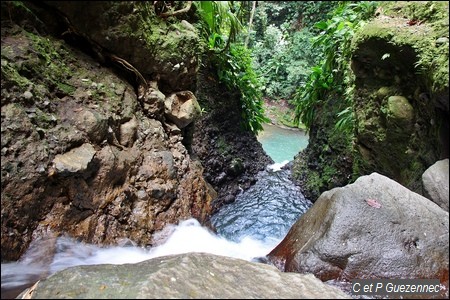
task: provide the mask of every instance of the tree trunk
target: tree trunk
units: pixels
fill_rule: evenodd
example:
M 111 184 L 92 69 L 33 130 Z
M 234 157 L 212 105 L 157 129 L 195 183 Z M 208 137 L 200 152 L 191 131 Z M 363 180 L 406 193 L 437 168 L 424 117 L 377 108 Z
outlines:
M 251 29 L 254 15 L 256 7 L 256 2 L 258 1 L 252 1 L 252 10 L 251 10 L 249 23 L 248 30 L 248 34 L 245 41 L 245 47 L 246 49 L 249 41 L 249 38 L 251 33 Z

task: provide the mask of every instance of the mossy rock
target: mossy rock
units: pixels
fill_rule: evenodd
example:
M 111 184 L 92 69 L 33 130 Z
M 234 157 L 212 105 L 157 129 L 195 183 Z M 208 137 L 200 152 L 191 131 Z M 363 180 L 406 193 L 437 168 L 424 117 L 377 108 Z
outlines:
M 448 95 L 449 80 L 448 61 L 448 4 L 435 1 L 422 2 L 414 1 L 409 2 L 399 1 L 382 3 L 381 15 L 361 27 L 352 39 L 352 67 L 355 77 L 355 99 L 353 104 L 357 122 L 355 136 L 355 169 L 362 175 L 373 172 L 379 172 L 420 193 L 420 175 L 425 169 L 443 156 L 448 155 L 448 132 L 445 138 L 445 128 L 448 128 Z
M 388 111 L 388 120 L 399 126 L 403 126 L 410 127 L 414 120 L 414 108 L 405 97 L 401 96 L 390 96 L 387 101 Z
M 176 90 L 190 90 L 195 82 L 195 77 L 199 64 L 199 57 L 202 52 L 200 38 L 196 28 L 185 20 L 174 18 L 162 18 L 157 16 L 151 2 L 120 2 L 106 1 L 94 2 L 56 1 L 48 4 L 64 13 L 75 29 L 80 32 L 93 46 L 100 45 L 100 49 L 104 49 L 105 53 L 111 53 L 125 60 L 132 65 L 145 77 L 149 79 L 159 78 L 161 82 L 160 88 L 165 92 L 170 92 Z M 89 10 L 85 9 L 85 5 L 89 5 Z
M 442 93 L 446 88 L 448 94 L 449 78 L 449 59 L 449 44 L 448 39 L 449 31 L 448 27 L 449 9 L 449 3 L 437 1 L 404 1 L 392 2 L 390 1 L 382 4 L 384 14 L 363 26 L 355 35 L 352 41 L 352 51 L 356 52 L 360 45 L 372 39 L 379 41 L 384 40 L 395 47 L 390 49 L 403 49 L 406 47 L 413 49 L 417 58 L 415 62 L 415 71 L 422 74 L 432 93 Z M 394 60 L 402 61 L 405 54 L 400 52 L 396 53 L 386 51 L 385 53 L 380 53 L 379 58 L 380 64 Z

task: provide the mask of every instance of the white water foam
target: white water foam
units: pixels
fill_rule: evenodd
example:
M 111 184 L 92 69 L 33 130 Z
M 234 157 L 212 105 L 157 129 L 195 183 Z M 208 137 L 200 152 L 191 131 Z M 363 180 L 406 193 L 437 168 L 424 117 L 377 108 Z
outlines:
M 244 237 L 238 242 L 230 241 L 217 235 L 210 230 L 204 227 L 195 219 L 189 219 L 179 223 L 179 225 L 169 225 L 163 230 L 162 235 L 169 233 L 164 242 L 159 245 L 149 249 L 132 246 L 121 247 L 117 246 L 111 247 L 102 247 L 78 242 L 74 239 L 65 237 L 59 237 L 56 242 L 56 253 L 51 261 L 50 265 L 39 265 L 38 261 L 46 261 L 37 257 L 27 258 L 26 255 L 33 256 L 32 251 L 28 251 L 18 262 L 2 264 L 1 273 L 1 290 L 16 287 L 26 284 L 28 279 L 30 285 L 40 277 L 44 277 L 69 267 L 80 265 L 137 263 L 149 259 L 161 256 L 193 252 L 202 252 L 243 259 L 251 262 L 253 258 L 266 256 L 280 241 L 276 239 L 268 239 L 264 241 L 259 241 L 250 237 Z
M 204 252 L 219 255 L 250 260 L 255 257 L 266 256 L 276 245 L 278 241 L 259 241 L 250 237 L 244 237 L 238 242 L 233 242 L 216 235 L 209 230 L 201 226 L 196 219 L 190 219 L 180 223 L 165 243 L 150 250 L 149 255 L 153 257 L 161 256 L 171 254 L 177 254 L 191 252 Z
M 289 160 L 285 160 L 280 163 L 275 163 L 267 166 L 266 169 L 269 171 L 274 171 L 272 172 L 280 171 L 282 168 L 283 167 L 288 163 L 289 163 Z

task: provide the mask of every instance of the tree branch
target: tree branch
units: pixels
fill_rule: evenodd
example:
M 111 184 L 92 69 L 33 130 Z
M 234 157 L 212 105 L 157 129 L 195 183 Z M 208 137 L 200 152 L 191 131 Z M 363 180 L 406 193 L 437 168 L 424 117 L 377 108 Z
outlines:
M 184 13 L 188 12 L 190 10 L 192 3 L 192 1 L 187 1 L 187 6 L 185 8 L 172 12 L 168 12 L 162 13 L 158 16 L 165 18 L 171 16 L 175 16 Z

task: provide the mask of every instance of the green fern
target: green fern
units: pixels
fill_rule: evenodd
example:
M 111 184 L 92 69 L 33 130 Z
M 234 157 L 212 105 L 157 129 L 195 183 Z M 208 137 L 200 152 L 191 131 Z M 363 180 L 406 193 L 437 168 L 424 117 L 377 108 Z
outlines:
M 348 106 L 343 110 L 338 113 L 337 114 L 337 118 L 338 120 L 335 125 L 335 129 L 342 132 L 352 132 L 354 127 L 354 122 L 355 122 L 353 110 L 351 106 Z
M 212 60 L 216 65 L 218 72 L 219 80 L 227 85 L 231 89 L 239 89 L 241 96 L 241 100 L 243 124 L 244 129 L 252 131 L 256 133 L 263 129 L 262 124 L 270 121 L 265 117 L 262 100 L 261 84 L 252 67 L 252 61 L 249 49 L 242 45 L 234 44 L 238 34 L 243 28 L 240 18 L 241 7 L 240 2 L 224 1 L 194 1 L 195 4 L 204 23 L 204 38 L 208 41 L 209 49 L 212 55 Z

